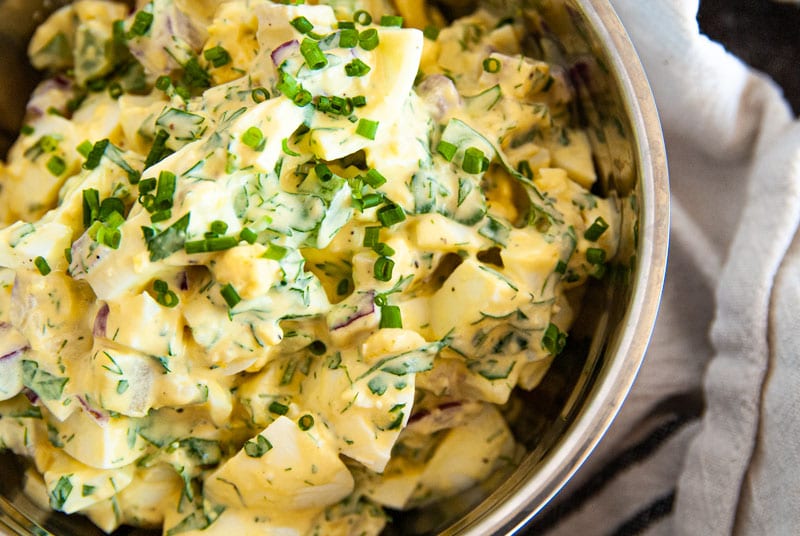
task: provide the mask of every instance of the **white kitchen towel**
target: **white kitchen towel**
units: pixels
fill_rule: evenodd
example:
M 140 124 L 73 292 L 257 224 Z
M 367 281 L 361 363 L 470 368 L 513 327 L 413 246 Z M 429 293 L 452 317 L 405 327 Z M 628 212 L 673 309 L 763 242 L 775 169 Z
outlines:
M 664 128 L 671 176 L 672 232 L 665 291 L 651 346 L 642 369 L 625 406 L 601 445 L 553 502 L 531 523 L 530 532 L 555 535 L 634 534 L 758 534 L 773 535 L 796 534 L 800 525 L 800 235 L 800 122 L 794 118 L 778 87 L 701 34 L 696 21 L 698 0 L 611 0 L 638 51 L 651 82 Z

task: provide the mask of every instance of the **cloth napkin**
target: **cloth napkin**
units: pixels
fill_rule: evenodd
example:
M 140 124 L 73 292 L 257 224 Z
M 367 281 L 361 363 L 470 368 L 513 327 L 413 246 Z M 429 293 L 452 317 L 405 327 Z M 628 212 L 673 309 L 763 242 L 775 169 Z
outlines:
M 643 367 L 624 407 L 600 446 L 551 504 L 530 523 L 530 534 L 567 535 L 624 534 L 752 534 L 781 535 L 796 534 L 800 525 L 800 236 L 800 126 L 774 83 L 701 34 L 696 21 L 699 0 L 611 0 L 636 47 L 651 82 L 664 129 L 671 177 L 672 225 L 667 277 L 659 318 Z

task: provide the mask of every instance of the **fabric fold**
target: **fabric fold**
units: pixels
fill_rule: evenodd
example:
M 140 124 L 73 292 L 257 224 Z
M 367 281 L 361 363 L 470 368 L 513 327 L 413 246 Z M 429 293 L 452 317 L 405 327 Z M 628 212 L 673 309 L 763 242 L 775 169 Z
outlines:
M 705 535 L 726 534 L 790 534 L 800 525 L 800 468 L 800 371 L 800 236 L 800 126 L 776 85 L 700 33 L 696 19 L 698 1 L 650 2 L 611 0 L 632 39 L 651 82 L 664 129 L 671 174 L 672 219 L 671 248 L 663 303 L 643 368 L 622 411 L 598 449 L 546 512 L 560 508 L 566 515 L 549 527 L 548 534 L 572 534 L 577 526 L 593 534 L 628 533 Z M 703 398 L 700 422 L 683 430 L 680 441 L 669 442 L 605 484 L 606 492 L 581 497 L 581 508 L 565 507 L 595 474 L 600 474 L 652 419 L 652 407 L 678 393 L 696 393 Z M 670 468 L 659 464 L 658 459 L 669 460 Z

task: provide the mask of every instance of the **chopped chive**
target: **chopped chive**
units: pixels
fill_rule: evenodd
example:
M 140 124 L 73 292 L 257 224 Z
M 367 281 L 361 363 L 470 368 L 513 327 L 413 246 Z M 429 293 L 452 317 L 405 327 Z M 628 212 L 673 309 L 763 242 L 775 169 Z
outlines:
M 274 447 L 272 445 L 263 435 L 257 435 L 256 439 L 245 442 L 243 449 L 249 457 L 259 458 Z
M 496 58 L 491 57 L 484 59 L 482 63 L 484 71 L 491 73 L 496 73 L 500 71 L 501 67 L 501 62 Z
M 360 77 L 366 75 L 371 69 L 368 65 L 358 58 L 356 58 L 349 63 L 345 65 L 345 71 L 348 77 Z
M 372 248 L 379 256 L 387 257 L 391 256 L 395 254 L 395 250 L 385 243 L 379 242 Z
M 256 232 L 249 228 L 245 227 L 240 231 L 239 238 L 249 244 L 254 244 L 257 240 L 258 236 Z
M 383 194 L 375 193 L 369 193 L 364 195 L 360 200 L 360 208 L 362 211 L 365 209 L 373 208 L 380 205 L 384 200 Z
M 287 405 L 281 403 L 274 401 L 269 404 L 268 411 L 278 415 L 287 415 L 289 408 Z
M 274 244 L 270 243 L 270 244 L 267 250 L 263 255 L 263 257 L 272 260 L 279 261 L 284 258 L 288 251 L 287 248 Z
M 402 27 L 403 23 L 403 17 L 401 16 L 383 15 L 380 20 L 380 26 L 389 27 Z
M 373 19 L 370 13 L 364 10 L 357 10 L 353 15 L 353 20 L 357 23 L 364 26 L 371 24 Z
M 85 158 L 87 158 L 93 148 L 93 144 L 88 140 L 85 140 L 79 144 L 76 148 L 77 152 Z
M 373 269 L 375 279 L 386 282 L 391 280 L 394 266 L 394 261 L 387 257 L 379 257 L 375 262 Z
M 111 229 L 104 225 L 100 224 L 97 230 L 96 240 L 97 242 L 113 249 L 118 249 L 121 241 L 121 233 L 119 229 Z
M 392 203 L 390 203 L 378 209 L 377 215 L 378 219 L 384 227 L 389 227 L 406 219 L 405 213 L 402 207 Z
M 20 132 L 21 134 L 26 136 L 31 135 L 35 132 L 35 130 L 33 126 L 29 124 L 26 124 L 21 127 Z
M 83 165 L 84 169 L 91 170 L 97 168 L 106 149 L 110 143 L 108 139 L 103 139 L 94 144 Z
M 375 139 L 377 130 L 380 122 L 363 118 L 359 120 L 359 122 L 356 131 L 357 134 L 368 139 L 373 140 Z
M 584 238 L 591 241 L 595 241 L 609 228 L 609 224 L 601 217 L 597 217 L 591 225 L 585 230 L 584 234 Z
M 48 275 L 52 271 L 46 259 L 42 256 L 37 256 L 34 260 L 34 264 L 37 269 L 42 276 Z
M 262 131 L 258 128 L 254 126 L 251 126 L 242 134 L 241 139 L 242 143 L 251 148 L 255 150 L 259 150 L 262 148 L 265 141 Z
M 563 261 L 559 260 L 554 270 L 557 273 L 561 274 L 565 274 L 567 268 L 567 264 Z
M 283 138 L 282 141 L 282 151 L 289 156 L 292 156 L 296 157 L 301 155 L 297 152 L 290 149 L 288 143 L 288 138 Z
M 238 246 L 238 239 L 233 236 L 221 236 L 219 237 L 211 237 L 198 240 L 185 242 L 184 247 L 187 254 L 191 254 L 212 252 L 223 251 Z
M 172 217 L 171 209 L 168 208 L 166 209 L 159 210 L 152 213 L 150 218 L 152 223 L 156 223 L 168 220 Z
M 233 285 L 229 283 L 221 288 L 220 293 L 226 302 L 229 308 L 234 308 L 237 304 L 241 302 L 241 297 L 233 286 Z
M 338 21 L 337 26 L 338 29 L 353 29 L 356 27 L 355 26 L 354 22 L 350 21 Z
M 440 32 L 439 28 L 433 25 L 429 25 L 424 28 L 423 33 L 424 37 L 432 41 L 434 41 L 437 39 Z
M 252 100 L 256 103 L 260 103 L 265 101 L 269 99 L 270 95 L 266 88 L 262 87 L 258 87 L 251 91 L 251 96 Z
M 370 51 L 376 48 L 379 44 L 379 36 L 377 30 L 374 28 L 370 28 L 359 33 L 359 46 L 365 50 Z
M 442 156 L 448 161 L 452 161 L 457 151 L 457 146 L 449 142 L 442 140 L 437 146 L 437 152 Z
M 488 167 L 489 161 L 481 150 L 474 147 L 470 147 L 465 152 L 462 167 L 467 173 L 476 174 L 486 170 Z
M 313 416 L 309 414 L 305 414 L 298 420 L 298 425 L 301 430 L 306 431 L 310 429 L 314 424 L 314 420 Z
M 302 107 L 307 105 L 311 102 L 313 98 L 312 94 L 308 91 L 301 88 L 296 94 L 293 99 L 293 102 L 298 106 Z
M 144 36 L 150 28 L 153 21 L 153 14 L 145 11 L 138 11 L 135 16 L 133 23 L 130 29 L 131 36 Z
M 318 70 L 324 67 L 328 64 L 328 61 L 324 54 L 320 48 L 318 43 L 312 39 L 306 38 L 300 43 L 300 51 L 310 69 L 314 70 Z
M 554 356 L 559 354 L 563 349 L 566 343 L 566 334 L 560 331 L 556 324 L 550 323 L 544 333 L 541 342 L 543 348 L 550 352 Z
M 145 195 L 151 192 L 156 189 L 157 183 L 156 178 L 149 178 L 140 181 L 138 185 L 140 195 Z
M 355 96 L 350 99 L 351 102 L 354 107 L 362 107 L 366 105 L 366 97 L 362 95 L 357 95 L 359 96 Z
M 183 65 L 184 73 L 182 80 L 189 88 L 198 88 L 202 89 L 210 87 L 211 83 L 211 76 L 199 63 L 197 57 L 193 56 Z
M 533 179 L 533 172 L 529 162 L 527 160 L 523 160 L 518 163 L 517 167 L 517 171 L 529 179 Z
M 174 291 L 168 289 L 162 293 L 158 293 L 156 297 L 156 301 L 161 305 L 170 308 L 176 307 L 179 302 L 179 299 L 177 295 Z
M 225 221 L 219 220 L 214 220 L 210 225 L 210 231 L 216 235 L 224 235 L 227 231 L 228 225 Z
M 69 247 L 64 249 L 64 256 L 67 263 L 68 264 L 72 264 L 72 251 L 71 247 Z
M 339 33 L 339 47 L 344 48 L 353 48 L 357 46 L 359 39 L 358 40 L 359 35 L 358 31 L 353 28 L 348 28 L 342 29 Z
M 586 261 L 593 265 L 598 265 L 604 263 L 606 259 L 606 253 L 604 249 L 598 248 L 587 248 L 586 253 Z
M 323 95 L 318 97 L 316 105 L 316 108 L 323 113 L 331 111 L 331 99 L 328 97 Z
M 364 231 L 363 246 L 373 248 L 379 244 L 380 240 L 380 234 L 381 226 L 371 226 L 365 228 Z
M 282 94 L 291 99 L 293 99 L 300 90 L 300 86 L 296 79 L 284 71 L 281 71 L 279 80 L 276 87 Z
M 155 196 L 155 204 L 157 209 L 164 209 L 171 208 L 173 204 L 173 199 L 176 188 L 176 178 L 175 174 L 167 170 L 162 170 L 159 175 L 157 183 L 157 188 Z
M 98 190 L 91 188 L 82 190 L 83 208 L 83 220 L 84 228 L 88 228 L 99 216 L 100 208 L 99 194 Z
M 387 182 L 387 179 L 379 172 L 373 168 L 368 171 L 364 177 L 364 181 L 373 188 L 377 188 L 381 186 Z
M 169 155 L 172 151 L 166 147 L 166 142 L 169 137 L 169 133 L 165 130 L 162 129 L 157 132 L 150 150 L 146 158 L 144 168 L 146 169 L 161 161 L 164 158 Z
M 221 67 L 231 62 L 231 57 L 227 50 L 219 45 L 206 50 L 203 53 L 205 59 L 211 63 L 216 68 Z
M 160 75 L 156 80 L 155 85 L 156 89 L 163 91 L 167 91 L 172 84 L 172 79 L 167 75 Z
M 116 389 L 117 394 L 121 395 L 125 393 L 129 388 L 129 384 L 128 380 L 122 380 L 118 381 Z M 94 490 L 94 486 L 83 485 L 83 494 L 84 496 L 92 494 Z
M 164 281 L 159 279 L 155 279 L 153 283 L 153 289 L 154 289 L 156 293 L 163 293 L 168 291 L 169 290 L 167 282 Z
M 63 174 L 66 169 L 66 163 L 60 156 L 54 155 L 47 161 L 46 166 L 50 173 L 57 177 Z
M 117 82 L 112 82 L 108 87 L 108 92 L 110 97 L 115 100 L 119 98 L 123 93 L 123 89 L 121 85 Z
M 346 99 L 342 97 L 338 96 L 334 96 L 330 98 L 330 112 L 341 115 L 349 115 L 352 111 L 352 103 Z
M 299 32 L 305 34 L 312 30 L 314 26 L 307 18 L 303 16 L 298 16 L 289 23 Z
M 402 328 L 403 326 L 401 312 L 400 308 L 395 305 L 385 305 L 380 308 L 381 316 L 379 324 L 379 328 L 383 329 L 390 328 Z
M 44 135 L 39 139 L 38 144 L 43 152 L 53 152 L 57 149 L 58 145 L 58 140 L 56 137 L 49 135 Z
M 327 182 L 333 177 L 333 173 L 327 165 L 323 163 L 316 164 L 314 169 L 317 176 L 321 182 Z

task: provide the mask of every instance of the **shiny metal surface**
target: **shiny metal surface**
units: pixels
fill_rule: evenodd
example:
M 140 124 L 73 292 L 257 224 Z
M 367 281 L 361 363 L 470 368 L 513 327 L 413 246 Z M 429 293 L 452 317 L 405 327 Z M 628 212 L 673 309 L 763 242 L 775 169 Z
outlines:
M 577 120 L 590 131 L 603 191 L 620 199 L 625 230 L 619 264 L 602 283 L 589 288 L 587 304 L 564 352 L 554 364 L 541 386 L 529 393 L 519 392 L 510 405 L 515 433 L 529 452 L 512 474 L 501 474 L 486 486 L 420 510 L 395 516 L 387 534 L 426 534 L 465 535 L 508 534 L 517 531 L 553 497 L 596 446 L 621 407 L 642 362 L 657 313 L 666 266 L 669 227 L 667 166 L 659 120 L 649 85 L 632 44 L 607 0 L 524 0 L 520 5 L 537 9 L 543 16 L 529 17 L 531 31 L 527 45 L 531 54 L 568 67 L 579 98 L 576 113 Z M 35 76 L 25 62 L 25 46 L 32 30 L 45 14 L 64 1 L 0 0 L 0 76 L 5 82 L 0 88 L 0 155 L 14 139 Z M 21 472 L 17 461 L 9 454 L 0 455 L 0 533 L 24 535 L 89 535 L 102 533 L 82 518 L 50 514 L 37 509 L 20 491 Z M 488 7 L 510 9 L 503 0 L 488 0 Z M 119 529 L 118 534 L 153 534 L 139 529 Z M 460 0 L 441 2 L 459 10 L 466 3 Z

